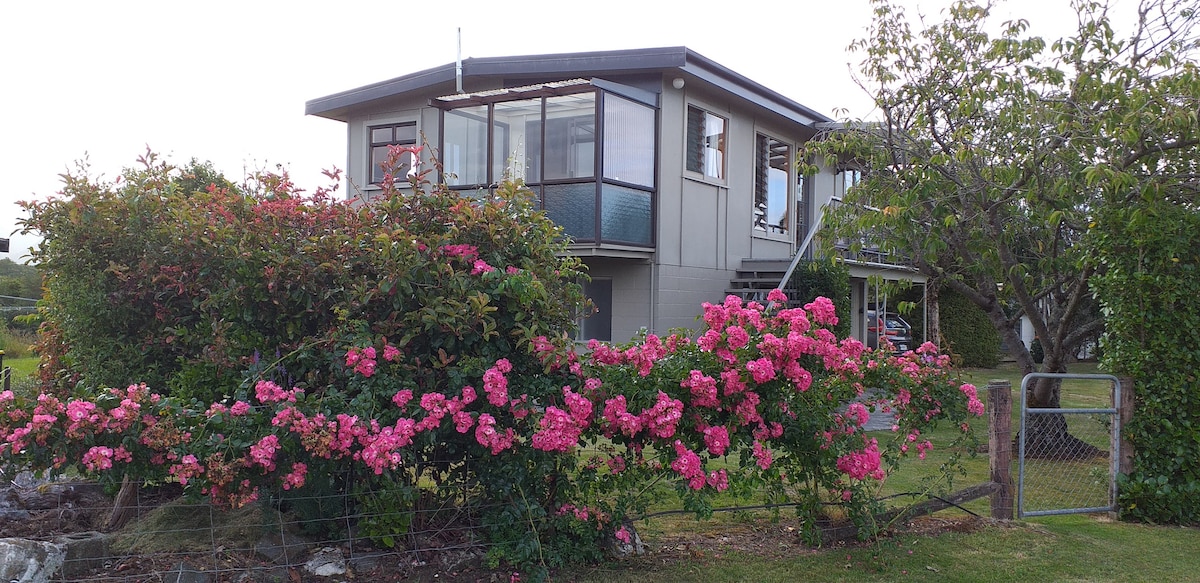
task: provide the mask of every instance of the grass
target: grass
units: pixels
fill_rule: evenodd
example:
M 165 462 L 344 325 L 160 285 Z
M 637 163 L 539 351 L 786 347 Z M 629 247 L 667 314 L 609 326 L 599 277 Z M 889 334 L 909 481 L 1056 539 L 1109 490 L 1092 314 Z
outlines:
M 583 582 L 695 581 L 708 583 L 728 581 L 817 581 L 824 582 L 947 581 L 979 582 L 1000 581 L 1127 581 L 1197 581 L 1199 577 L 1189 550 L 1200 546 L 1200 530 L 1118 523 L 1101 518 L 1075 515 L 993 525 L 974 532 L 946 532 L 937 536 L 899 535 L 872 545 L 811 551 L 801 548 L 771 552 L 769 557 L 733 550 L 695 554 L 683 560 L 664 562 L 651 555 L 582 572 L 574 579 Z
M 31 347 L 36 343 L 37 339 L 36 334 L 32 332 L 0 328 L 0 350 L 3 350 L 6 358 L 23 358 L 31 356 L 33 353 Z
M 37 356 L 28 356 L 19 358 L 5 358 L 3 362 L 5 366 L 12 369 L 12 378 L 14 382 L 31 378 L 35 374 L 39 360 Z

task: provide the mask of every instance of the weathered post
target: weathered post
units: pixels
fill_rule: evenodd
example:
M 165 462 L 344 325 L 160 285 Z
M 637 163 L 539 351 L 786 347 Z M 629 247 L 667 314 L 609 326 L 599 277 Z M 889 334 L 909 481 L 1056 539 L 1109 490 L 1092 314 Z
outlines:
M 986 410 L 988 421 L 988 429 L 990 468 L 990 480 L 998 486 L 991 496 L 991 517 L 997 519 L 1012 520 L 1014 515 L 1014 491 L 1011 473 L 1012 461 L 1012 394 L 1011 383 L 1006 380 L 991 380 L 987 386 Z
M 1120 403 L 1114 402 L 1114 406 L 1118 409 L 1120 433 L 1120 438 L 1119 447 L 1120 456 L 1119 458 L 1118 473 L 1127 475 L 1132 472 L 1132 462 L 1134 451 L 1133 447 L 1128 438 L 1129 433 L 1127 429 L 1133 418 L 1135 406 L 1135 389 L 1133 377 L 1118 377 L 1121 388 Z

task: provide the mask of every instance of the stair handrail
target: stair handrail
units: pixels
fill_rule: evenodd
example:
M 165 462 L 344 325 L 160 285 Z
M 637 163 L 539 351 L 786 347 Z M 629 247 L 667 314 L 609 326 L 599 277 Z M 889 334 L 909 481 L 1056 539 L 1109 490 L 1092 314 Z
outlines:
M 781 290 L 785 289 L 786 285 L 798 264 L 811 243 L 823 219 L 825 212 L 825 206 L 821 206 L 818 217 L 804 239 L 777 287 Z

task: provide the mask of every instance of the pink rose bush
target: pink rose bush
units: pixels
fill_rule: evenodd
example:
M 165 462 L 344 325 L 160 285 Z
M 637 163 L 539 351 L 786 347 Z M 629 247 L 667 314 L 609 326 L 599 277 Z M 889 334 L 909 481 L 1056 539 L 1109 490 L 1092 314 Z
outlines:
M 983 414 L 974 386 L 953 384 L 945 369 L 948 361 L 928 344 L 901 356 L 865 350 L 860 343 L 836 339 L 827 329 L 837 321 L 831 303 L 821 297 L 803 308 L 775 310 L 731 297 L 721 304 L 706 304 L 698 343 L 678 333 L 662 338 L 651 335 L 622 348 L 593 343 L 587 355 L 577 355 L 569 345 L 540 337 L 531 342 L 529 354 L 481 362 L 469 384 L 434 389 L 401 385 L 411 365 L 402 348 L 389 343 L 347 346 L 336 358 L 346 382 L 381 388 L 374 416 L 331 393 L 260 380 L 227 401 L 193 407 L 139 385 L 109 390 L 96 399 L 20 398 L 10 392 L 0 393 L 0 456 L 52 468 L 74 465 L 97 475 L 134 474 L 179 482 L 188 490 L 234 506 L 257 499 L 264 488 L 274 492 L 303 490 L 315 466 L 334 462 L 359 464 L 376 477 L 411 475 L 434 444 L 452 442 L 469 451 L 481 477 L 520 458 L 559 466 L 567 497 L 604 491 L 603 501 L 582 519 L 578 504 L 555 519 L 578 519 L 605 530 L 648 502 L 628 493 L 645 490 L 634 486 L 667 476 L 703 512 L 712 496 L 737 484 L 821 501 L 830 493 L 856 512 L 870 508 L 870 492 L 904 456 L 924 457 L 933 444 L 919 436 L 942 418 L 968 431 L 966 416 Z M 891 431 L 869 436 L 864 429 L 874 407 L 894 417 Z M 472 259 L 473 249 L 453 246 L 442 250 L 455 258 Z M 718 469 L 710 466 L 716 458 L 728 459 Z M 558 391 L 537 388 L 549 381 Z

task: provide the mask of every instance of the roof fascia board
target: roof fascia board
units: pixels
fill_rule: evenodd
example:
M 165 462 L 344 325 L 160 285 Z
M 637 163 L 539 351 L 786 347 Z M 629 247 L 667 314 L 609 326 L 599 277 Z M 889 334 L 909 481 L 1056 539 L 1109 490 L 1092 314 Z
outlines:
M 812 127 L 818 123 L 835 121 L 833 119 L 800 104 L 748 78 L 693 51 L 687 50 L 687 63 L 682 70 L 702 80 L 751 102 L 778 113 L 795 122 Z
M 590 77 L 598 73 L 652 70 L 681 67 L 685 64 L 687 51 L 686 47 L 666 47 L 661 48 L 579 53 L 574 53 L 468 59 L 463 62 L 465 76 L 539 76 L 561 74 L 569 74 L 576 77 Z
M 684 47 L 659 48 L 507 57 L 470 58 L 463 61 L 463 77 L 502 77 L 547 76 L 561 74 L 593 77 L 598 74 L 676 69 L 690 74 L 703 81 L 800 124 L 812 127 L 816 124 L 833 120 Z M 374 101 L 452 81 L 455 77 L 455 64 L 445 65 L 307 101 L 304 113 L 346 121 L 346 110 Z
M 336 114 L 337 110 L 356 106 L 373 100 L 380 99 L 454 80 L 455 76 L 455 65 L 451 64 L 421 71 L 407 75 L 310 100 L 305 104 L 305 114 L 340 119 Z

